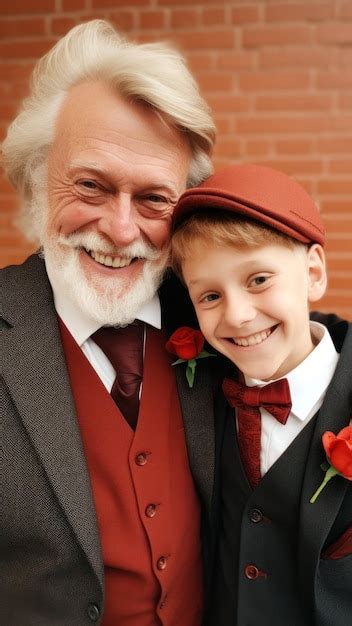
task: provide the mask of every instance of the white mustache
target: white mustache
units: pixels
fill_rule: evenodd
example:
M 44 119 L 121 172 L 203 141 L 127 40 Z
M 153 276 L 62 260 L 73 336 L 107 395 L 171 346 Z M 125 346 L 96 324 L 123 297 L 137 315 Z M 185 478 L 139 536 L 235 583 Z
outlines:
M 142 241 L 137 241 L 125 247 L 117 247 L 112 245 L 97 233 L 73 233 L 69 235 L 59 234 L 59 243 L 73 249 L 80 248 L 84 248 L 90 251 L 97 251 L 107 255 L 124 257 L 125 258 L 141 258 L 152 261 L 158 259 L 160 252 L 150 245 Z

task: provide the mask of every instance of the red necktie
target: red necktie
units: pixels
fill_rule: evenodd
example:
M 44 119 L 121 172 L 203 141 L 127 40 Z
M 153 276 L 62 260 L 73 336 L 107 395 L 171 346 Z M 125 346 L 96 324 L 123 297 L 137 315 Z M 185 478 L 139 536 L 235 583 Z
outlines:
M 116 328 L 112 327 L 105 327 L 101 328 L 92 335 L 92 338 L 103 351 L 113 366 L 116 372 L 116 377 L 111 390 L 111 395 L 120 410 L 131 427 L 135 429 L 137 423 L 139 407 L 139 392 L 143 374 L 143 352 L 144 324 L 139 322 L 135 322 L 125 327 Z
M 237 408 L 238 432 L 238 440 L 241 459 L 251 486 L 254 490 L 261 479 L 260 464 L 261 438 L 261 416 L 259 407 L 264 408 L 280 422 L 285 425 L 292 406 L 289 387 L 287 379 L 280 379 L 263 387 L 249 387 L 240 382 L 225 378 L 222 387 L 225 395 L 230 405 Z

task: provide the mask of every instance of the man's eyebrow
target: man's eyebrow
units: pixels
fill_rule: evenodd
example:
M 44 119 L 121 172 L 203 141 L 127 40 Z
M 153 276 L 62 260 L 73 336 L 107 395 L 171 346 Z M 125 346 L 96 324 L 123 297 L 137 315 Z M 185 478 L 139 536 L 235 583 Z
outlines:
M 92 161 L 86 161 L 74 160 L 69 163 L 69 170 L 71 171 L 81 169 L 87 170 L 107 176 L 109 175 L 109 171 L 99 163 Z

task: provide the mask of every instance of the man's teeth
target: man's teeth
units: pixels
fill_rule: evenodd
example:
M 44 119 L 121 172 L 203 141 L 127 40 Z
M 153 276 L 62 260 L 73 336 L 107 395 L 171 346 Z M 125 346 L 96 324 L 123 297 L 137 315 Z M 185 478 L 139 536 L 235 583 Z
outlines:
M 109 255 L 102 254 L 94 251 L 88 251 L 89 255 L 98 263 L 108 267 L 118 268 L 125 267 L 131 264 L 133 258 L 119 257 L 113 257 Z
M 237 345 L 245 347 L 251 346 L 262 343 L 264 341 L 268 338 L 271 333 L 271 329 L 268 329 L 252 335 L 247 337 L 235 338 L 233 338 L 234 343 Z

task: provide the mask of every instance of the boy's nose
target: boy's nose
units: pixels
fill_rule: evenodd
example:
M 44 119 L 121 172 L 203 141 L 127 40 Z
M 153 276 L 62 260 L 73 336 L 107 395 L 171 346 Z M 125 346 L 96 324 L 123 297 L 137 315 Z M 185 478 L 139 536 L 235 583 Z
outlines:
M 251 298 L 243 297 L 236 297 L 228 301 L 224 314 L 224 318 L 223 320 L 226 326 L 232 329 L 238 329 L 247 323 L 252 321 L 255 317 L 257 312 L 255 307 L 252 302 Z
M 129 245 L 138 239 L 140 235 L 140 229 L 137 222 L 138 214 L 133 210 L 133 206 L 130 194 L 120 194 L 109 208 L 100 221 L 99 228 L 102 233 L 108 236 L 111 241 L 117 246 L 121 247 Z

